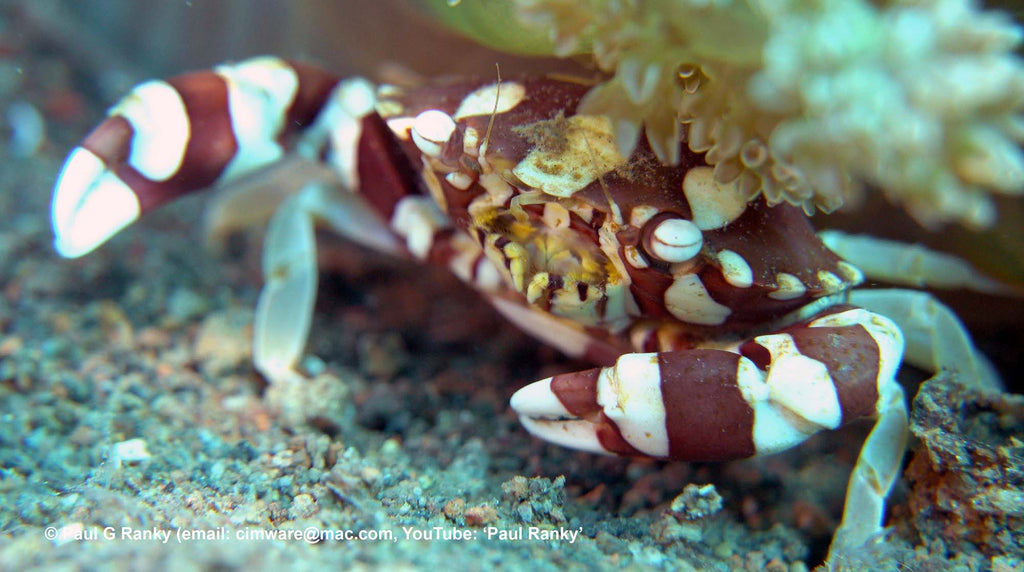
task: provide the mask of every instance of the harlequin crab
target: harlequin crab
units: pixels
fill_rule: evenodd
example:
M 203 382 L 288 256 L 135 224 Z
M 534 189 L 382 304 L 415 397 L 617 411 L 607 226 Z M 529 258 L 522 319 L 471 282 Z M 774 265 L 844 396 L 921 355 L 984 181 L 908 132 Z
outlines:
M 288 155 L 319 168 L 305 170 L 310 182 L 280 202 L 268 225 L 263 260 L 266 281 L 255 312 L 254 365 L 273 383 L 301 382 L 297 366 L 309 332 L 317 277 L 314 228 L 317 224 L 375 249 L 447 267 L 520 327 L 572 356 L 590 359 L 598 368 L 553 376 L 527 386 L 512 396 L 511 405 L 529 431 L 554 443 L 596 452 L 687 460 L 726 460 L 768 454 L 794 446 L 819 431 L 867 417 L 875 423 L 856 464 L 833 550 L 857 547 L 881 531 L 884 502 L 898 473 L 905 446 L 907 412 L 902 389 L 893 377 L 903 357 L 926 368 L 955 367 L 974 379 L 993 379 L 954 316 L 926 294 L 907 290 L 854 290 L 865 278 L 857 266 L 835 254 L 909 280 L 980 284 L 963 263 L 936 253 L 834 234 L 816 235 L 804 213 L 788 205 L 769 207 L 762 198 L 749 201 L 736 187 L 716 182 L 702 156 L 681 145 L 679 165 L 660 165 L 643 136 L 629 157 L 616 148 L 609 118 L 575 113 L 588 83 L 556 77 L 448 82 L 407 89 L 338 77 L 311 66 L 265 57 L 138 86 L 69 156 L 55 188 L 51 214 L 58 252 L 68 258 L 84 255 L 148 211 L 186 193 L 243 179 Z M 227 202 L 242 210 L 257 210 L 243 191 Z

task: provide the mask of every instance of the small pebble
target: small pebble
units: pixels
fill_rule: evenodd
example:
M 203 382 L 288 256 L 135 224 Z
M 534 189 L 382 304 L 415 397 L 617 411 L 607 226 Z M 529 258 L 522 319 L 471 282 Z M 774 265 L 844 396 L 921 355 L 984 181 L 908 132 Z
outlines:
M 479 527 L 495 521 L 498 516 L 495 508 L 487 504 L 483 504 L 478 506 L 467 508 L 464 514 L 467 526 Z
M 295 519 L 304 519 L 309 518 L 319 511 L 319 507 L 312 495 L 305 493 L 294 496 L 292 501 L 292 505 L 289 510 L 289 515 Z
M 111 448 L 111 454 L 110 459 L 115 467 L 120 467 L 124 464 L 135 464 L 149 459 L 151 456 L 147 449 L 146 442 L 142 439 L 137 438 L 115 443 Z
M 672 501 L 671 508 L 672 512 L 688 520 L 694 520 L 701 519 L 714 514 L 722 509 L 722 499 L 715 489 L 714 484 L 699 485 L 689 484 L 685 486 L 683 492 Z
M 447 502 L 443 508 L 443 512 L 449 520 L 456 521 L 464 515 L 465 509 L 465 501 L 461 498 L 456 498 Z

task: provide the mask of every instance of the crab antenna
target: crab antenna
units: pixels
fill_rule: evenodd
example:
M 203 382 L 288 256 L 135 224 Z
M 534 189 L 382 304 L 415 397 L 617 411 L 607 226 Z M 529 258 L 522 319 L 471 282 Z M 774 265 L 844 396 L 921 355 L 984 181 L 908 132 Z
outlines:
M 483 142 L 480 147 L 480 156 L 485 157 L 487 148 L 496 116 L 500 99 L 501 83 L 500 70 L 500 66 L 498 62 L 495 62 L 497 78 L 494 105 L 490 117 Z

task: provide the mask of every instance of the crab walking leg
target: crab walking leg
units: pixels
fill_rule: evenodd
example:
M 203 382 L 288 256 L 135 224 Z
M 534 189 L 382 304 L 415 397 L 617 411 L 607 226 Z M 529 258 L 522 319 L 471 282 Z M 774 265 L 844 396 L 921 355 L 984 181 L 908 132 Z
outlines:
M 77 257 L 88 253 L 147 212 L 182 195 L 232 180 L 279 160 L 285 152 L 282 138 L 311 124 L 333 92 L 339 78 L 314 68 L 270 57 L 261 57 L 207 71 L 143 83 L 109 110 L 108 117 L 68 156 L 54 189 L 51 218 L 57 252 L 66 257 Z
M 271 219 L 265 240 L 262 260 L 264 283 L 257 304 L 254 320 L 253 359 L 256 368 L 271 382 L 285 382 L 302 379 L 295 369 L 308 339 L 316 293 L 317 270 L 316 251 L 313 217 L 310 211 L 309 191 L 303 191 L 285 200 Z
M 863 446 L 849 481 L 842 520 L 833 537 L 826 563 L 829 568 L 843 552 L 860 548 L 880 531 L 880 524 L 884 516 L 885 500 L 899 475 L 909 430 L 906 404 L 902 388 L 897 383 L 890 383 L 884 387 L 878 403 L 878 419 Z
M 513 396 L 510 404 L 530 432 L 552 442 L 589 451 L 693 461 L 727 460 L 773 453 L 795 446 L 819 430 L 832 429 L 858 418 L 877 418 L 875 429 L 857 463 L 849 490 L 848 512 L 843 523 L 843 545 L 870 537 L 881 529 L 881 510 L 901 463 L 906 430 L 906 411 L 902 391 L 894 379 L 903 351 L 903 337 L 894 323 L 884 317 L 859 308 L 833 307 L 807 321 L 735 346 L 735 350 L 699 349 L 622 355 L 614 366 L 554 376 L 525 387 Z
M 967 383 L 974 383 L 978 386 L 995 389 L 1003 387 L 1000 377 L 982 353 L 976 349 L 967 330 L 954 312 L 927 292 L 897 289 L 879 289 L 875 290 L 855 290 L 850 293 L 851 303 L 885 315 L 898 324 L 906 339 L 906 362 L 930 372 L 937 372 L 941 370 L 957 371 L 961 374 L 958 378 Z
M 953 255 L 934 251 L 918 244 L 908 244 L 862 235 L 854 235 L 832 230 L 817 233 L 823 242 L 834 252 L 872 278 L 895 284 L 917 287 L 964 288 L 987 293 L 1008 293 L 1010 288 L 981 274 L 966 261 Z
M 289 381 L 301 377 L 295 370 L 309 336 L 317 285 L 317 260 L 314 228 L 318 223 L 354 240 L 393 254 L 403 253 L 401 243 L 389 230 L 373 209 L 357 195 L 330 188 L 318 183 L 311 183 L 301 191 L 285 199 L 271 218 L 264 243 L 262 260 L 264 283 L 257 305 L 254 321 L 253 353 L 255 366 L 271 382 Z

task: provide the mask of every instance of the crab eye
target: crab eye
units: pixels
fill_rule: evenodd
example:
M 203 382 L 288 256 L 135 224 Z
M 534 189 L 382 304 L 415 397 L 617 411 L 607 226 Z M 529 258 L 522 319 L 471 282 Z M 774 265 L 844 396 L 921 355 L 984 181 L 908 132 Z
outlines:
M 441 156 L 442 151 L 456 129 L 456 124 L 452 117 L 442 111 L 434 109 L 422 112 L 415 118 L 412 128 L 412 138 L 419 150 L 425 155 L 436 158 Z
M 700 252 L 703 244 L 703 238 L 700 229 L 692 222 L 672 214 L 667 213 L 653 218 L 643 227 L 643 245 L 648 254 L 661 261 L 669 263 L 677 263 L 684 262 L 693 258 Z

